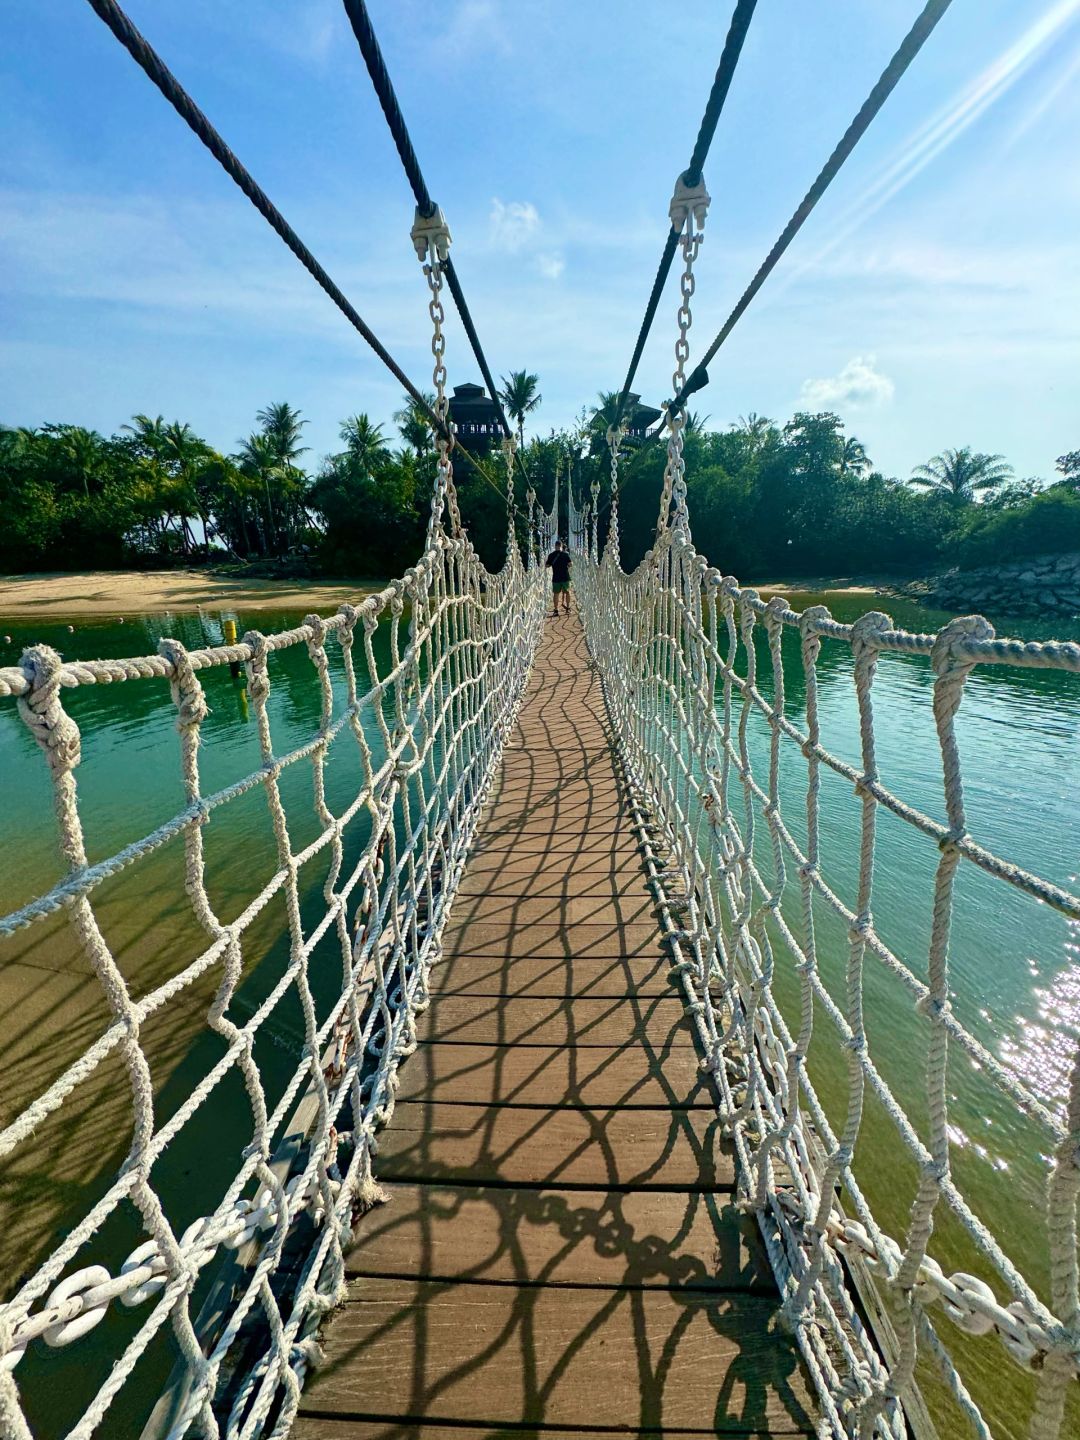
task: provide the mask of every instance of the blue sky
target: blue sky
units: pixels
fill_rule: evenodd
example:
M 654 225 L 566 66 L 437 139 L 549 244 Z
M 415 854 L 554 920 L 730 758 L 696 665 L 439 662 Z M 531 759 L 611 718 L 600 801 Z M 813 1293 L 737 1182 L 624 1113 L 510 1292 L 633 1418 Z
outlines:
M 1054 456 L 1080 445 L 1080 0 L 957 0 L 715 363 L 698 405 L 718 425 L 752 409 L 783 420 L 797 407 L 836 408 L 883 470 L 901 476 L 938 449 L 965 444 L 1006 454 L 1020 474 L 1052 475 Z M 336 447 L 339 419 L 361 409 L 386 422 L 400 399 L 395 383 L 81 0 L 0 1 L 0 420 L 27 425 L 62 419 L 112 431 L 138 410 L 188 420 L 219 448 L 231 449 L 266 401 L 287 398 L 306 414 L 313 458 Z M 538 431 L 564 425 L 601 390 L 620 385 L 659 254 L 674 177 L 687 160 L 730 16 L 730 0 L 672 5 L 544 0 L 372 0 L 371 9 L 430 188 L 451 221 L 457 267 L 495 373 L 526 365 L 542 377 Z M 425 286 L 408 239 L 413 203 L 338 0 L 129 0 L 129 13 L 416 382 L 431 383 Z M 911 22 L 919 0 L 761 0 L 705 173 L 713 200 L 699 266 L 691 355 L 704 349 Z M 664 299 L 636 388 L 656 403 L 670 393 L 676 289 Z M 455 317 L 447 333 L 451 383 L 479 378 Z

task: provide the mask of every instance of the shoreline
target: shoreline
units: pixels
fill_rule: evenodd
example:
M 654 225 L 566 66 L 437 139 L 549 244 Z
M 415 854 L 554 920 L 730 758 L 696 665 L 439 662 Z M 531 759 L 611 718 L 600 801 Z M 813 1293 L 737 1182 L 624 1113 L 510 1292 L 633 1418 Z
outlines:
M 35 619 L 113 618 L 205 609 L 329 609 L 372 592 L 387 581 L 350 581 L 315 578 L 291 579 L 244 577 L 200 569 L 196 570 L 68 572 L 0 576 L 0 618 L 24 624 Z M 882 577 L 847 576 L 808 579 L 756 581 L 752 587 L 768 594 L 833 592 L 855 596 L 890 593 L 890 581 Z
M 342 580 L 246 578 L 202 570 L 167 570 L 163 571 L 78 572 L 27 574 L 0 577 L 0 617 L 23 624 L 35 620 L 132 617 L 167 612 L 241 608 L 246 611 L 274 609 L 327 610 L 372 593 L 378 582 L 351 582 Z

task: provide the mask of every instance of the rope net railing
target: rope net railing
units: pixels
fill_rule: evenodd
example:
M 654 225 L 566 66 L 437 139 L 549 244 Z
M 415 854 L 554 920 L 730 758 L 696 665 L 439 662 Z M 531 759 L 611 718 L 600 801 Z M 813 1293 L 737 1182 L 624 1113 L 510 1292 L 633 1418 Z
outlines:
M 907 633 L 878 611 L 842 625 L 821 605 L 797 613 L 779 596 L 765 602 L 694 551 L 683 506 L 639 567 L 627 576 L 611 543 L 599 564 L 580 551 L 573 562 L 590 649 L 598 668 L 627 778 L 653 835 L 676 966 L 719 1098 L 720 1115 L 738 1153 L 741 1203 L 758 1217 L 782 1291 L 784 1310 L 816 1382 L 830 1433 L 901 1436 L 921 1406 L 917 1389 L 933 1366 L 951 1399 L 949 1434 L 993 1434 L 954 1357 L 956 1335 L 979 1336 L 1033 1376 L 1031 1414 L 1017 1419 L 1038 1440 L 1065 1435 L 1066 1403 L 1073 1407 L 1080 1356 L 1076 1205 L 1080 1186 L 1080 1050 L 1072 1058 L 1068 1100 L 1060 1113 L 1006 1067 L 955 1015 L 949 996 L 949 949 L 958 869 L 970 865 L 1026 899 L 1080 920 L 1080 897 L 1003 859 L 967 831 L 956 720 L 967 678 L 978 665 L 1028 666 L 1080 673 L 1080 645 L 999 640 L 982 617 L 957 618 L 936 634 Z M 955 1179 L 950 1162 L 950 1063 L 970 1062 L 987 1093 L 1033 1123 L 1052 1160 L 1038 1246 L 1049 1283 L 1036 1285 L 1009 1256 L 1016 1225 L 991 1227 Z M 891 791 L 879 772 L 875 749 L 874 680 L 880 658 L 892 654 L 926 657 L 933 673 L 931 708 L 942 761 L 944 824 Z M 900 955 L 878 934 L 873 913 L 876 831 L 882 814 L 898 818 L 938 858 L 929 906 L 929 955 Z M 881 967 L 899 983 L 924 1034 L 922 1100 L 908 1112 L 876 1061 L 863 1008 L 869 968 Z M 831 645 L 850 652 L 862 754 L 854 765 L 826 748 L 818 706 L 819 657 Z M 857 878 L 851 895 L 832 879 L 822 844 L 822 782 L 830 774 L 851 785 L 859 823 Z M 869 1108 L 889 1134 L 891 1184 L 914 1176 L 907 1229 L 890 1235 L 868 1195 L 882 1185 L 859 1149 Z M 822 1102 L 808 1064 L 812 1040 L 834 1054 L 845 1078 L 840 1107 Z M 948 1271 L 934 1256 L 935 1228 L 959 1222 L 975 1273 Z M 795 724 L 785 700 L 784 632 L 797 634 L 806 723 Z M 824 917 L 847 932 L 846 953 L 838 974 L 827 975 L 819 943 Z M 884 1299 L 879 1311 L 851 1294 L 861 1274 Z M 755 761 L 754 724 L 766 730 Z
M 488 574 L 463 532 L 447 533 L 435 518 L 423 557 L 398 581 L 335 614 L 271 636 L 251 631 L 242 643 L 192 651 L 167 638 L 154 656 L 68 663 L 46 645 L 28 648 L 19 667 L 0 670 L 0 695 L 15 704 L 48 763 L 66 875 L 50 889 L 0 920 L 0 938 L 64 911 L 108 1003 L 112 1023 L 0 1132 L 0 1155 L 10 1164 L 50 1116 L 78 1100 L 112 1052 L 121 1054 L 130 1090 L 130 1147 L 108 1188 L 0 1307 L 0 1434 L 25 1440 L 32 1434 L 20 1395 L 19 1367 L 29 1346 L 78 1343 L 117 1305 L 143 1309 L 144 1317 L 70 1435 L 109 1434 L 109 1408 L 159 1330 L 170 1325 L 186 1372 L 183 1397 L 162 1433 L 180 1436 L 195 1422 L 206 1436 L 250 1437 L 287 1430 L 318 1322 L 343 1292 L 343 1252 L 355 1217 L 377 1194 L 370 1174 L 378 1129 L 393 1112 L 396 1068 L 411 1048 L 449 905 L 532 661 L 544 609 L 543 571 L 524 567 L 514 544 L 500 573 Z M 186 805 L 165 824 L 107 859 L 89 865 L 76 777 L 82 756 L 80 731 L 63 702 L 67 689 L 120 683 L 171 687 Z M 183 841 L 185 890 L 206 945 L 184 970 L 135 999 L 94 906 L 102 885 L 175 839 Z M 168 1146 L 240 1077 L 251 1121 L 236 1170 L 214 1209 L 178 1234 L 153 1170 Z M 223 808 L 262 787 L 278 853 L 275 871 L 230 924 L 219 919 L 208 892 L 203 836 Z M 224 1041 L 224 1054 L 163 1124 L 156 1121 L 154 1084 L 139 1032 L 150 1017 L 183 1005 L 204 976 L 218 976 L 205 1022 Z M 262 756 L 259 768 L 224 789 L 205 794 L 200 781 L 200 733 L 207 711 L 203 672 L 242 664 Z M 285 754 L 275 752 L 268 705 L 277 653 L 306 649 L 322 709 L 317 730 Z M 245 936 L 273 897 L 284 898 L 290 956 L 282 974 L 249 1018 L 233 1001 L 246 967 Z M 285 1086 L 271 1105 L 254 1048 L 288 1003 L 298 1003 L 304 1027 Z M 211 1335 L 199 1331 L 190 1301 L 196 1284 L 231 1251 L 242 1259 Z M 308 764 L 319 834 L 301 849 L 293 844 L 281 790 L 289 771 Z M 85 1254 L 116 1212 L 133 1206 L 145 1238 L 120 1265 L 86 1264 Z M 354 745 L 364 781 L 345 809 L 330 810 L 325 779 L 329 753 Z M 340 986 L 327 1012 L 318 1016 L 312 994 L 311 958 L 324 937 L 340 952 Z M 320 919 L 305 931 L 300 908 L 304 876 L 324 869 Z M 344 701 L 336 700 L 330 662 L 344 678 Z M 249 1349 L 243 1377 L 235 1375 L 235 1350 Z M 262 1336 L 251 1359 L 252 1328 Z

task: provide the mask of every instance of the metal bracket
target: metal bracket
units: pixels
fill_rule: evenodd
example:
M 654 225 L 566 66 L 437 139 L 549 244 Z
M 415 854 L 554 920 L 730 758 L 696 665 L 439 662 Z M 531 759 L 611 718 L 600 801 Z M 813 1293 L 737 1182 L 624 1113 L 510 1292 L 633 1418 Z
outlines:
M 444 264 L 447 259 L 452 238 L 444 215 L 440 207 L 436 206 L 429 216 L 422 215 L 418 206 L 415 212 L 413 225 L 410 233 L 418 258 L 422 261 L 426 261 L 432 253 Z
M 669 214 L 673 230 L 681 233 L 687 224 L 688 216 L 692 215 L 694 224 L 697 230 L 702 230 L 704 226 L 707 210 L 711 200 L 702 177 L 695 186 L 688 186 L 682 174 L 677 179 L 675 190 L 669 208 Z

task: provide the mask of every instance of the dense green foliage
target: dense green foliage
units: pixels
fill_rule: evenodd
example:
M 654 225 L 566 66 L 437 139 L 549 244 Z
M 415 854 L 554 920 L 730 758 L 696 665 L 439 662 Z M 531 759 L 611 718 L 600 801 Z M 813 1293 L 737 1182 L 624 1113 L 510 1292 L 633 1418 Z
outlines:
M 436 461 L 425 412 L 408 400 L 395 415 L 396 437 L 361 412 L 342 421 L 340 450 L 306 470 L 303 416 L 284 401 L 259 411 L 255 430 L 229 455 L 216 450 L 184 424 L 139 414 L 111 438 L 73 425 L 47 425 L 37 430 L 0 428 L 0 571 L 188 563 L 215 558 L 304 561 L 330 572 L 374 577 L 398 573 L 416 558 L 427 522 Z M 748 578 L 869 572 L 914 574 L 953 564 L 978 565 L 1028 554 L 1080 548 L 1080 451 L 1059 457 L 1057 484 L 1015 479 L 1003 458 L 961 447 L 932 458 L 905 483 L 875 471 L 862 443 L 828 412 L 797 414 L 782 427 L 755 414 L 719 431 L 694 414 L 686 427 L 686 469 L 695 542 L 721 568 Z M 550 508 L 556 467 L 573 458 L 575 489 L 583 505 L 594 477 L 602 483 L 601 539 L 606 534 L 608 457 L 605 435 L 616 397 L 601 394 L 599 408 L 571 431 L 531 440 L 521 455 L 541 507 Z M 646 441 L 623 455 L 620 506 L 623 563 L 634 565 L 653 542 L 665 457 L 664 445 Z M 503 458 L 496 451 L 480 458 L 483 474 L 458 459 L 455 468 L 464 518 L 487 564 L 501 564 L 506 532 Z M 507 376 L 502 398 L 519 432 L 540 403 L 538 378 L 522 369 Z
M 874 572 L 914 574 L 949 565 L 972 566 L 1028 554 L 1080 548 L 1080 473 L 1062 471 L 1066 478 L 1044 489 L 1039 481 L 1010 481 L 1012 471 L 999 456 L 980 454 L 966 447 L 934 457 L 907 482 L 889 478 L 874 469 L 861 442 L 845 434 L 839 417 L 827 413 L 797 414 L 783 427 L 753 414 L 719 433 L 688 426 L 686 468 L 693 535 L 697 546 L 724 570 L 747 577 L 816 576 Z M 664 462 L 662 446 L 644 446 L 624 464 L 620 519 L 624 563 L 634 563 L 651 544 Z

